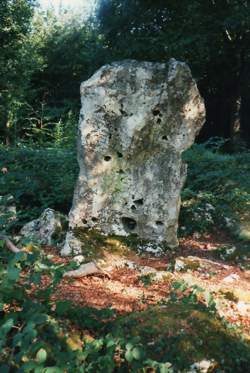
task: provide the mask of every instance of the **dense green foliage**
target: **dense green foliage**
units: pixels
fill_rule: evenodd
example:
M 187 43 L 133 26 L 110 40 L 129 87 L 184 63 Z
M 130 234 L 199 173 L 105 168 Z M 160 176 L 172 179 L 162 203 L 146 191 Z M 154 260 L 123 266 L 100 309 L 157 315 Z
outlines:
M 250 202 L 250 153 L 244 149 L 240 153 L 229 154 L 223 153 L 224 142 L 216 139 L 205 144 L 195 145 L 185 153 L 184 158 L 188 165 L 188 177 L 183 191 L 180 228 L 180 234 L 188 234 L 196 232 L 204 232 L 210 230 L 213 226 L 227 228 L 231 233 L 240 234 L 240 225 L 250 222 L 249 210 Z M 2 172 L 0 176 L 0 195 L 12 194 L 16 202 L 19 220 L 15 222 L 18 226 L 31 219 L 39 216 L 42 211 L 48 207 L 67 213 L 71 205 L 74 186 L 78 171 L 75 151 L 58 148 L 48 148 L 40 149 L 25 147 L 7 149 L 3 146 L 0 150 L 0 169 L 6 168 L 8 172 Z
M 7 52 L 1 56 L 0 65 L 1 76 L 0 87 L 1 100 L 0 137 L 5 143 L 16 144 L 20 141 L 26 141 L 42 144 L 53 143 L 56 136 L 63 135 L 60 140 L 65 144 L 65 136 L 69 139 L 68 144 L 75 145 L 75 131 L 80 104 L 79 95 L 80 83 L 91 75 L 104 62 L 102 44 L 102 39 L 91 20 L 83 22 L 81 16 L 74 16 L 69 12 L 63 12 L 57 16 L 52 10 L 45 13 L 37 9 L 32 18 L 33 10 L 32 2 L 28 0 L 22 0 L 15 2 L 5 0 L 11 11 L 9 15 L 2 9 L 2 15 L 14 26 L 10 31 L 9 40 L 0 39 L 3 43 L 0 48 Z M 8 25 L 1 24 L 0 29 L 4 33 L 8 29 Z
M 171 1 L 163 0 L 150 1 L 140 0 L 103 0 L 99 12 L 101 30 L 105 37 L 105 41 L 111 53 L 110 59 L 133 58 L 157 61 L 164 61 L 171 57 L 188 62 L 197 80 L 201 92 L 205 100 L 207 112 L 207 122 L 202 135 L 206 137 L 216 136 L 233 137 L 238 130 L 239 118 L 241 123 L 241 132 L 245 140 L 249 137 L 249 96 L 250 78 L 249 74 L 250 64 L 250 5 L 248 1 L 232 0 L 192 0 Z M 240 102 L 242 107 L 239 113 Z
M 183 204 L 181 212 L 181 224 L 183 223 L 184 232 L 188 233 L 192 233 L 198 230 L 199 232 L 211 230 L 214 226 L 219 227 L 228 228 L 231 233 L 238 234 L 239 224 L 250 223 L 250 153 L 246 151 L 234 154 L 227 154 L 218 149 L 223 146 L 224 142 L 216 141 L 211 141 L 203 145 L 195 145 L 183 155 L 189 166 L 186 187 L 183 191 Z
M 69 12 L 62 11 L 58 16 L 52 10 L 45 13 L 36 9 L 34 17 L 32 0 L 3 0 L 1 4 L 0 46 L 2 51 L 0 59 L 0 108 L 1 112 L 0 125 L 0 139 L 6 143 L 16 143 L 28 139 L 39 143 L 51 141 L 56 130 L 70 135 L 77 120 L 79 109 L 79 87 L 81 82 L 89 77 L 94 71 L 107 62 L 127 58 L 135 58 L 140 60 L 165 61 L 172 57 L 188 62 L 197 81 L 207 109 L 207 122 L 200 137 L 222 136 L 228 138 L 242 137 L 245 142 L 249 139 L 250 66 L 250 6 L 248 1 L 228 0 L 158 1 L 106 0 L 99 1 L 95 17 L 83 21 L 82 15 L 74 16 Z M 74 118 L 69 127 L 69 115 Z
M 8 149 L 8 152 L 4 147 L 0 149 L 0 169 L 6 168 L 7 172 L 0 174 L 0 195 L 13 195 L 16 204 L 18 213 L 18 220 L 14 222 L 19 228 L 25 222 L 38 217 L 43 210 L 48 207 L 67 213 L 71 205 L 74 185 L 78 170 L 75 152 L 69 150 L 65 150 L 54 148 L 37 149 L 33 148 Z
M 0 127 L 1 133 L 7 143 L 10 141 L 10 133 L 15 133 L 20 104 L 23 100 L 27 100 L 27 96 L 29 87 L 30 73 L 30 65 L 32 62 L 32 56 L 31 51 L 27 42 L 27 36 L 30 29 L 30 23 L 33 12 L 33 0 L 19 0 L 15 1 L 7 0 L 0 1 L 0 46 L 1 50 L 0 57 Z

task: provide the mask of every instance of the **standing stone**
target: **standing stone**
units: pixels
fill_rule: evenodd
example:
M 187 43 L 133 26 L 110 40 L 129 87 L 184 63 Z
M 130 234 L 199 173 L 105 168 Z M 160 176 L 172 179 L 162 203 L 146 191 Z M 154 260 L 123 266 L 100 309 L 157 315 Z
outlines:
M 80 115 L 78 145 L 78 158 L 80 172 L 75 191 L 73 204 L 69 217 L 69 229 L 62 255 L 80 252 L 82 243 L 74 234 L 74 229 L 80 227 L 88 229 L 96 229 L 106 234 L 114 234 L 124 236 L 135 233 L 142 239 L 158 242 L 164 242 L 170 247 L 176 247 L 178 243 L 177 236 L 178 218 L 180 206 L 180 194 L 186 175 L 186 166 L 181 159 L 181 153 L 193 144 L 196 135 L 202 126 L 205 118 L 204 104 L 188 66 L 184 63 L 171 59 L 168 64 L 160 63 L 139 62 L 132 60 L 114 63 L 103 67 L 81 85 L 81 95 L 82 107 Z

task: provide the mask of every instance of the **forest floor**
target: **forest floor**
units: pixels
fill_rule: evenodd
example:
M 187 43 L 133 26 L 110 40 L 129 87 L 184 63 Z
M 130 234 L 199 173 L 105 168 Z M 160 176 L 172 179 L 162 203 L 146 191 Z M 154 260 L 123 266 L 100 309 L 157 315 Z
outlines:
M 74 258 L 61 258 L 57 247 L 42 247 L 29 239 L 23 241 L 22 253 L 16 255 L 4 249 L 0 251 L 0 373 L 7 371 L 6 364 L 11 367 L 10 371 L 32 372 L 33 367 L 38 372 L 96 373 L 101 372 L 144 372 L 149 373 L 168 372 L 188 373 L 192 372 L 241 373 L 249 371 L 250 361 L 250 192 L 250 154 L 248 150 L 230 154 L 220 151 L 220 145 L 213 142 L 194 146 L 183 156 L 189 167 L 188 178 L 182 194 L 182 206 L 180 216 L 180 234 L 191 234 L 180 238 L 180 245 L 178 249 L 155 253 L 149 250 L 145 253 L 143 247 L 134 245 L 133 239 L 99 237 L 96 233 L 77 232 L 84 243 L 81 262 L 101 262 L 107 271 L 78 278 L 67 278 L 64 273 L 78 269 Z M 25 146 L 11 149 L 2 147 L 1 152 L 3 172 L 1 176 L 1 196 L 14 195 L 19 218 L 9 223 L 9 216 L 3 215 L 6 233 L 12 237 L 24 223 L 38 217 L 48 206 L 62 212 L 68 211 L 78 170 L 74 152 L 59 148 L 30 148 Z M 199 369 L 199 362 L 203 362 L 208 368 L 204 370 Z M 0 249 L 5 243 L 0 240 Z M 195 363 L 198 368 L 190 369 Z
M 20 271 L 20 278 L 13 289 L 15 299 L 3 304 L 3 310 L 6 315 L 5 328 L 9 320 L 16 318 L 15 333 L 10 333 L 2 354 L 5 360 L 11 345 L 14 352 L 18 351 L 15 344 L 18 339 L 24 340 L 22 350 L 22 361 L 30 373 L 32 367 L 42 368 L 40 364 L 45 364 L 46 369 L 62 367 L 58 372 L 144 372 L 149 373 L 164 372 L 168 373 L 179 372 L 185 373 L 206 372 L 242 373 L 248 371 L 250 360 L 250 262 L 249 243 L 234 239 L 224 232 L 220 231 L 202 235 L 197 233 L 189 237 L 181 238 L 179 247 L 174 250 L 161 251 L 159 247 L 135 245 L 135 241 L 117 237 L 100 236 L 95 232 L 84 232 L 85 240 L 82 249 L 82 261 L 95 263 L 101 268 L 101 272 L 81 277 L 71 277 L 78 266 L 73 257 L 61 257 L 56 247 L 42 247 L 29 244 L 8 263 L 7 281 L 15 281 Z M 40 354 L 48 356 L 41 362 L 39 358 Z M 10 362 L 14 366 L 21 365 L 19 361 Z M 34 344 L 30 343 L 27 332 Z M 10 288 L 6 287 L 7 295 Z
M 173 290 L 173 284 L 177 282 L 176 291 L 177 297 L 189 296 L 198 285 L 197 298 L 204 303 L 208 302 L 206 299 L 208 294 L 212 296 L 217 312 L 220 316 L 239 329 L 246 339 L 250 340 L 250 272 L 249 268 L 250 258 L 246 255 L 242 255 L 242 244 L 233 240 L 223 232 L 212 233 L 201 236 L 181 239 L 179 249 L 168 251 L 166 255 L 159 257 L 152 256 L 148 254 L 142 255 L 131 253 L 127 257 L 129 261 L 136 264 L 136 268 L 129 268 L 129 266 L 115 267 L 109 273 L 109 277 L 102 273 L 79 278 L 62 280 L 53 296 L 53 300 L 69 300 L 78 306 L 91 307 L 98 309 L 110 308 L 116 311 L 120 316 L 137 311 L 146 311 L 148 307 L 163 304 Z M 55 249 L 46 247 L 46 251 L 55 262 L 68 263 L 69 259 L 60 257 Z M 119 254 L 108 254 L 108 261 L 116 261 Z M 160 276 L 156 277 L 150 272 L 150 268 L 159 271 Z M 44 276 L 43 281 L 44 287 L 50 280 Z M 225 253 L 229 253 L 227 258 Z

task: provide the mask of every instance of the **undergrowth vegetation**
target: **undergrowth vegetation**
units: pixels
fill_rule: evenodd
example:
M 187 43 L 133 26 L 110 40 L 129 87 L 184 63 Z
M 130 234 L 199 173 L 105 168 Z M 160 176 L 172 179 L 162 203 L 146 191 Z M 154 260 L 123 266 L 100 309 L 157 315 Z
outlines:
M 110 309 L 97 310 L 85 307 L 81 308 L 68 301 L 54 301 L 53 294 L 65 271 L 76 266 L 73 262 L 66 266 L 54 263 L 48 255 L 34 247 L 16 255 L 1 250 L 0 284 L 1 288 L 0 303 L 1 320 L 0 325 L 0 372 L 13 372 L 57 373 L 96 372 L 183 372 L 195 361 L 206 358 L 211 360 L 217 372 L 239 372 L 247 371 L 250 360 L 249 346 L 232 327 L 216 314 L 216 307 L 211 294 L 205 294 L 199 286 L 189 286 L 183 282 L 173 282 L 169 299 L 160 302 L 158 306 L 153 306 L 142 312 L 135 312 L 126 316 L 120 316 Z M 44 276 L 50 277 L 50 286 L 41 286 Z
M 17 218 L 14 223 L 18 228 L 28 221 L 38 217 L 45 208 L 49 207 L 67 214 L 71 205 L 74 185 L 78 170 L 75 152 L 68 150 L 57 148 L 43 148 L 39 149 L 28 147 L 10 148 L 0 147 L 0 168 L 1 172 L 0 179 L 0 195 L 4 196 L 9 195 L 13 196 L 17 209 Z
M 0 346 L 1 350 L 0 355 L 0 371 L 4 373 L 13 371 L 20 372 L 52 373 L 69 372 L 113 372 L 117 366 L 121 372 L 130 370 L 136 371 L 140 369 L 152 367 L 164 372 L 172 372 L 171 364 L 161 363 L 147 358 L 139 338 L 126 338 L 122 335 L 114 335 L 110 333 L 113 319 L 115 314 L 112 310 L 105 309 L 101 311 L 87 308 L 79 308 L 67 301 L 53 302 L 50 298 L 56 286 L 61 279 L 64 271 L 73 266 L 63 267 L 55 264 L 45 255 L 41 254 L 33 248 L 34 252 L 23 252 L 19 254 L 1 254 L 0 284 L 1 288 L 0 307 L 1 316 L 0 327 L 1 337 Z M 51 282 L 49 287 L 42 288 L 39 286 L 43 275 L 50 276 Z M 91 329 L 91 336 L 87 331 Z
M 242 152 L 229 154 L 219 151 L 224 144 L 217 140 L 213 142 L 211 141 L 206 144 L 196 144 L 184 154 L 183 158 L 188 164 L 188 175 L 185 187 L 182 194 L 182 206 L 180 220 L 180 233 L 190 234 L 196 232 L 205 232 L 210 230 L 215 227 L 220 227 L 228 229 L 232 234 L 241 235 L 240 224 L 249 224 L 249 239 L 250 236 L 250 152 L 246 150 Z
M 122 316 L 109 308 L 98 310 L 91 308 L 77 306 L 69 301 L 56 300 L 53 294 L 65 271 L 76 268 L 76 263 L 71 262 L 67 265 L 54 262 L 41 248 L 24 243 L 25 251 L 15 255 L 6 251 L 4 241 L 0 241 L 0 372 L 70 373 L 91 372 L 187 372 L 193 362 L 208 359 L 213 363 L 212 369 L 216 372 L 247 372 L 250 361 L 249 343 L 240 336 L 240 332 L 218 315 L 212 295 L 195 286 L 191 286 L 183 282 L 173 282 L 170 296 L 155 306 L 149 306 L 147 310 Z M 250 191 L 250 153 L 246 151 L 234 154 L 226 154 L 210 144 L 194 145 L 183 157 L 189 163 L 188 176 L 182 199 L 180 235 L 205 232 L 217 227 L 227 228 L 234 234 L 238 234 L 240 225 L 247 224 L 249 217 Z M 45 208 L 49 207 L 67 213 L 71 204 L 74 185 L 78 170 L 75 153 L 71 151 L 58 148 L 38 149 L 23 147 L 7 150 L 3 146 L 0 150 L 0 185 L 1 205 L 0 219 L 3 233 L 13 234 L 27 221 L 38 216 Z M 224 260 L 224 256 L 236 254 L 225 247 L 216 254 Z M 140 279 L 146 289 L 152 282 L 145 276 Z M 6 207 L 14 203 L 18 216 L 12 219 L 14 213 Z M 49 279 L 49 286 L 44 286 L 44 278 Z
M 180 218 L 180 236 L 196 232 L 203 233 L 216 226 L 225 228 L 242 239 L 250 237 L 250 152 L 246 150 L 239 153 L 226 154 L 220 150 L 223 146 L 223 141 L 216 139 L 204 144 L 195 145 L 182 156 L 188 164 L 188 175 L 185 187 L 182 194 L 182 206 Z M 78 171 L 76 156 L 74 151 L 57 148 L 45 148 L 37 149 L 29 147 L 11 148 L 0 147 L 0 194 L 0 196 L 13 195 L 17 208 L 18 219 L 14 222 L 19 227 L 25 222 L 37 217 L 45 208 L 50 207 L 67 214 L 71 205 L 74 186 Z

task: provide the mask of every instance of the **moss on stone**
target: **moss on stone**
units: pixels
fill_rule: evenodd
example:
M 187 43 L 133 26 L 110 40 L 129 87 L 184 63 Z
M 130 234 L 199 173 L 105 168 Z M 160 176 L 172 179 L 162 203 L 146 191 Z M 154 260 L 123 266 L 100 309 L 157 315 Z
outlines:
M 99 259 L 103 257 L 103 252 L 105 244 L 105 236 L 96 230 L 92 229 L 80 228 L 75 228 L 73 232 L 74 232 L 75 237 L 81 241 L 82 243 L 82 254 L 86 259 L 90 260 L 94 260 Z
M 122 256 L 128 256 L 135 247 L 128 244 L 129 241 L 126 242 L 123 237 L 112 235 L 107 236 L 98 231 L 94 229 L 79 228 L 74 229 L 74 234 L 77 238 L 81 240 L 82 244 L 82 255 L 84 255 L 86 259 L 93 260 L 99 259 L 103 258 L 105 251 L 110 253 L 114 253 L 118 254 Z
M 140 254 L 141 252 L 140 248 L 148 244 L 150 241 L 140 239 L 136 234 L 132 234 L 127 236 L 109 235 L 108 236 L 103 234 L 99 231 L 95 229 L 81 228 L 77 227 L 79 228 L 75 228 L 73 232 L 76 238 L 82 242 L 82 256 L 83 254 L 87 260 L 93 260 L 100 259 L 104 257 L 105 252 L 116 254 L 127 257 L 131 254 Z
M 51 238 L 57 242 L 62 242 L 65 238 L 66 233 L 68 228 L 68 222 L 66 218 L 62 215 L 60 215 L 61 220 L 61 224 L 56 226 L 55 230 Z

